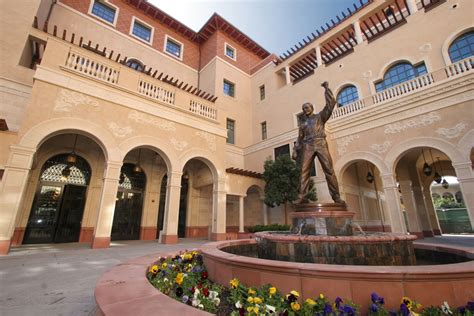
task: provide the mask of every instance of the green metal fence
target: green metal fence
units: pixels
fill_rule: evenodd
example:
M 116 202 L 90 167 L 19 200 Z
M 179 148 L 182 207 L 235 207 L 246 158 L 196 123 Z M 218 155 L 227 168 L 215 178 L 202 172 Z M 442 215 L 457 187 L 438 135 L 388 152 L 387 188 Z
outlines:
M 451 209 L 438 209 L 436 210 L 440 226 L 443 234 L 464 233 L 471 233 L 473 232 L 468 215 L 467 208 L 453 208 Z

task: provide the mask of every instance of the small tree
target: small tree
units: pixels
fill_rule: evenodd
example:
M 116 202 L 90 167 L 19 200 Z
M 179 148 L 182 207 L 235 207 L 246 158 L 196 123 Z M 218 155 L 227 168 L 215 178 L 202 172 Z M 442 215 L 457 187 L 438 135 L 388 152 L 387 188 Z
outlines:
M 287 214 L 288 202 L 296 200 L 298 197 L 298 190 L 299 170 L 295 162 L 291 159 L 289 155 L 281 155 L 275 160 L 267 159 L 264 164 L 264 170 L 263 177 L 265 181 L 265 196 L 264 203 L 271 207 L 279 206 L 279 205 L 284 204 L 285 216 L 285 224 L 287 224 Z

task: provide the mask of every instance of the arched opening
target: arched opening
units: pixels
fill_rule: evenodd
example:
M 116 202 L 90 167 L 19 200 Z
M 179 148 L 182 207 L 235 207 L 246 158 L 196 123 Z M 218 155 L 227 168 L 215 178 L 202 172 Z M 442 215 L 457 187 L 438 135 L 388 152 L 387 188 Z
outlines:
M 263 200 L 263 190 L 259 187 L 255 185 L 251 185 L 247 190 L 246 195 L 244 199 L 244 227 L 248 227 L 258 225 L 263 225 L 265 216 L 263 212 L 264 211 Z
M 424 62 L 419 63 L 415 65 L 405 61 L 403 61 L 395 64 L 388 69 L 384 74 L 383 79 L 375 83 L 375 87 L 377 92 L 381 91 L 410 80 L 427 73 L 427 69 Z
M 111 240 L 139 240 L 144 196 L 146 185 L 146 175 L 138 164 L 126 163 L 122 166 L 116 200 L 111 236 Z
M 448 52 L 452 63 L 454 63 L 474 55 L 474 31 L 469 31 L 459 36 L 453 41 L 449 47 Z
M 183 169 L 183 174 L 181 178 L 181 183 L 180 200 L 178 222 L 178 237 L 197 238 L 209 238 L 211 232 L 213 203 L 214 179 L 212 171 L 206 163 L 197 158 L 193 158 L 186 163 Z
M 136 59 L 131 58 L 133 59 L 127 59 L 126 66 L 127 66 L 137 71 L 142 72 L 144 71 L 144 67 L 143 63 Z
M 355 212 L 354 223 L 359 225 L 365 231 L 390 231 L 390 225 L 382 182 L 379 169 L 371 162 L 364 160 L 357 160 L 349 163 L 342 174 L 341 185 L 341 192 L 343 192 L 348 209 Z
M 92 237 L 94 223 L 91 222 L 92 212 L 91 205 L 98 202 L 94 193 L 95 189 L 89 188 L 89 184 L 98 174 L 96 170 L 103 168 L 104 156 L 102 151 L 98 144 L 88 137 L 77 134 L 60 134 L 46 139 L 37 150 L 30 175 L 31 180 L 24 195 L 24 201 L 17 220 L 14 236 L 14 244 L 22 244 L 77 242 L 88 242 Z
M 354 85 L 346 85 L 338 92 L 337 97 L 337 102 L 340 106 L 344 106 L 348 104 L 352 103 L 360 99 L 359 98 L 359 97 L 357 89 Z

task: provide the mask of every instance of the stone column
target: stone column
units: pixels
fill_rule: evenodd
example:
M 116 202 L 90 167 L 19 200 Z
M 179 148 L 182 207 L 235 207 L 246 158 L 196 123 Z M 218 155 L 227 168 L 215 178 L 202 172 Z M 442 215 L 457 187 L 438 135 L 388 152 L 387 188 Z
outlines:
M 242 196 L 239 196 L 239 233 L 244 233 L 244 200 L 245 196 L 244 195 L 240 195 Z
M 353 24 L 355 35 L 355 39 L 356 37 L 357 44 L 359 44 L 363 43 L 363 39 L 362 32 L 360 27 L 360 23 L 359 21 L 355 21 Z
M 218 178 L 217 182 L 214 183 L 213 196 L 213 202 L 212 223 L 211 240 L 215 241 L 226 240 L 226 195 L 225 186 L 226 178 Z
M 321 46 L 318 45 L 315 50 L 316 50 L 316 55 L 318 67 L 322 67 L 323 65 L 322 57 L 321 52 Z
M 384 193 L 388 209 L 389 218 L 392 232 L 399 232 L 406 233 L 406 228 L 404 222 L 400 203 L 400 199 L 396 183 L 395 176 L 391 173 L 381 174 Z
M 420 220 L 420 225 L 424 237 L 433 237 L 434 234 L 430 219 L 425 205 L 425 201 L 423 191 L 419 183 L 416 185 L 412 185 L 412 188 L 415 201 L 418 217 Z
M 268 208 L 266 204 L 264 203 L 264 199 L 261 199 L 262 205 L 263 222 L 264 225 L 268 225 Z
M 176 244 L 178 241 L 178 236 L 177 234 L 178 230 L 179 208 L 180 200 L 181 182 L 182 172 L 172 172 L 168 174 L 168 180 L 166 196 L 165 207 L 163 234 L 161 237 L 161 243 L 166 244 Z
M 441 235 L 442 233 L 436 211 L 434 207 L 433 202 L 430 191 L 430 181 L 423 186 L 423 190 L 425 205 L 430 222 L 433 229 L 433 234 L 436 235 Z
M 20 210 L 20 206 L 26 189 L 29 175 L 35 153 L 35 149 L 18 146 L 11 146 L 7 164 L 4 172 L 0 194 L 0 255 L 8 254 L 11 244 L 11 240 L 15 227 L 15 221 Z
M 471 228 L 474 228 L 474 173 L 472 169 L 472 164 L 469 160 L 465 162 L 457 163 L 452 163 L 460 186 L 463 197 L 467 210 L 471 225 Z
M 289 66 L 285 66 L 285 73 L 286 85 L 290 85 L 291 83 L 290 68 Z
M 399 180 L 400 187 L 403 204 L 405 207 L 408 220 L 408 228 L 410 233 L 415 235 L 421 238 L 423 237 L 420 221 L 418 217 L 415 196 L 412 187 L 412 182 L 409 180 Z
M 107 161 L 104 173 L 102 192 L 99 205 L 99 209 L 92 245 L 92 249 L 105 248 L 109 248 L 111 239 L 110 239 L 114 215 L 120 173 L 123 162 Z
M 414 0 L 407 0 L 406 3 L 408 7 L 408 9 L 410 13 L 410 15 L 411 15 L 418 11 L 417 4 L 416 6 L 416 1 Z

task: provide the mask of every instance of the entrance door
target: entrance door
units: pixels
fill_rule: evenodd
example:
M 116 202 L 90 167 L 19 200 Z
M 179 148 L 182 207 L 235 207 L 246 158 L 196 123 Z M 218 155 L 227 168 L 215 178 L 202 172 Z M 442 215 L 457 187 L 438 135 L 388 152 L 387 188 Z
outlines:
M 137 240 L 140 236 L 140 227 L 142 211 L 142 204 L 143 200 L 141 192 L 134 192 L 130 190 L 118 190 L 114 216 L 111 237 L 112 240 Z
M 86 190 L 85 186 L 55 184 L 42 184 L 36 196 L 35 202 L 31 211 L 29 220 L 24 239 L 24 244 L 52 243 L 77 242 L 79 238 L 81 223 L 84 209 Z
M 85 202 L 86 192 L 86 187 L 74 185 L 66 185 L 64 188 L 61 207 L 60 209 L 58 222 L 54 241 L 59 243 L 70 242 L 77 242 L 79 238 Z

